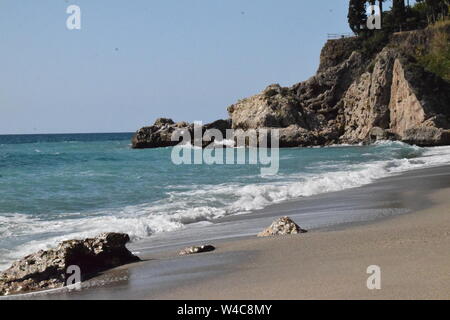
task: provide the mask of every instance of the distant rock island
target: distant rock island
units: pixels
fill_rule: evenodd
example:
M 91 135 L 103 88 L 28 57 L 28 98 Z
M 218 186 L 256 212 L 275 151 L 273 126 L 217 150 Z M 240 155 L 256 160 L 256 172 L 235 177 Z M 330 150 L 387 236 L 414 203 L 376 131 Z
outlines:
M 421 146 L 450 145 L 450 83 L 436 74 L 425 69 L 417 60 L 417 54 L 426 55 L 433 47 L 433 41 L 439 34 L 450 35 L 450 23 L 419 30 L 395 33 L 390 36 L 389 41 L 374 52 L 368 53 L 361 49 L 361 37 L 356 37 L 328 40 L 321 52 L 320 65 L 316 75 L 305 81 L 286 88 L 274 83 L 260 93 L 251 97 L 240 100 L 228 108 L 229 119 L 217 121 L 204 127 L 205 130 L 213 128 L 223 131 L 229 128 L 246 130 L 251 129 L 276 128 L 280 130 L 280 147 L 294 147 L 325 146 L 335 144 L 349 144 L 368 143 L 378 140 L 396 140 Z M 178 128 L 192 129 L 194 125 L 183 122 L 175 123 L 169 119 L 158 119 L 155 125 L 139 129 L 132 139 L 132 148 L 152 148 L 172 146 L 178 143 L 171 141 L 171 133 Z

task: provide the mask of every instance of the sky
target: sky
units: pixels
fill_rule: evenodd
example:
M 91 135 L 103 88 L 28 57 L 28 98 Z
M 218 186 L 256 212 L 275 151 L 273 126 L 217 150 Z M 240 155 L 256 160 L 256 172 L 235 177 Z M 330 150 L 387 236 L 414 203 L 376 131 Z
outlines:
M 207 122 L 227 117 L 226 108 L 240 99 L 256 94 L 272 83 L 288 86 L 307 79 L 315 73 L 318 67 L 320 52 L 328 33 L 350 33 L 347 22 L 348 0 L 129 0 L 0 0 L 0 134 L 67 133 L 92 132 L 133 132 L 143 126 L 152 124 L 157 117 L 168 117 L 178 121 L 200 121 Z M 66 10 L 69 5 L 78 5 L 81 10 L 81 30 L 69 30 L 66 26 L 67 15 Z

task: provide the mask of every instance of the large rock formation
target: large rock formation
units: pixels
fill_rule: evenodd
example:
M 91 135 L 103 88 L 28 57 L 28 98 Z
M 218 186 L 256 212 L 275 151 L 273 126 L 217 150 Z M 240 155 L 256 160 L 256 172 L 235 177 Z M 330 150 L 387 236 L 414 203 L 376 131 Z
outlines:
M 277 84 L 270 85 L 259 94 L 240 100 L 228 108 L 232 128 L 245 130 L 254 129 L 278 128 L 280 133 L 280 147 L 312 146 L 345 143 L 371 142 L 377 139 L 393 139 L 423 146 L 450 144 L 448 140 L 450 125 L 450 84 L 438 76 L 423 69 L 415 59 L 414 54 L 418 52 L 426 53 L 435 32 L 450 32 L 447 25 L 443 30 L 429 29 L 393 34 L 389 43 L 381 50 L 370 56 L 360 50 L 362 39 L 355 37 L 328 41 L 322 50 L 319 68 L 317 74 L 306 81 L 296 84 L 291 87 L 282 87 Z M 133 140 L 133 147 L 147 147 L 172 145 L 177 143 L 167 143 L 167 137 L 177 124 L 170 123 L 164 127 L 159 126 L 141 129 Z
M 437 76 L 421 68 L 407 52 L 418 43 L 422 44 L 427 37 L 402 36 L 401 45 L 388 45 L 372 59 L 364 58 L 358 51 L 348 52 L 358 43 L 356 39 L 333 40 L 324 47 L 318 73 L 311 79 L 288 88 L 272 85 L 259 94 L 239 101 L 228 109 L 233 127 L 242 129 L 257 128 L 280 128 L 280 147 L 323 145 L 339 143 L 352 143 L 369 142 L 375 139 L 395 139 L 423 146 L 448 144 L 450 113 L 450 84 Z
M 386 130 L 386 134 L 393 138 L 405 141 L 409 143 L 424 146 L 446 144 L 445 140 L 446 132 L 450 127 L 448 122 L 450 115 L 450 85 L 442 79 L 418 66 L 413 61 L 398 50 L 391 48 L 386 48 L 375 58 L 373 71 L 364 73 L 352 85 L 344 96 L 344 106 L 345 126 L 344 133 L 340 138 L 340 142 L 353 143 L 370 140 L 372 128 L 380 128 Z M 443 132 L 439 137 L 433 133 L 432 137 L 415 139 L 416 135 L 411 135 L 411 131 L 422 127 L 433 128 L 433 130 L 421 130 L 423 136 L 426 132 Z
M 11 267 L 0 274 L 0 295 L 7 295 L 45 289 L 58 288 L 64 286 L 68 267 L 74 265 L 79 267 L 81 271 L 81 280 L 86 279 L 98 272 L 141 260 L 135 256 L 126 248 L 125 244 L 130 240 L 128 234 L 112 233 L 104 233 L 92 239 L 78 240 L 70 240 L 60 243 L 57 248 L 39 252 L 29 255 L 24 258 L 13 263 Z
M 280 128 L 280 147 L 311 146 L 337 143 L 343 131 L 343 104 L 342 97 L 354 80 L 362 71 L 363 66 L 361 53 L 353 52 L 348 59 L 336 66 L 331 67 L 319 73 L 308 80 L 288 88 L 283 88 L 278 85 L 272 85 L 266 88 L 262 93 L 246 99 L 241 100 L 228 108 L 232 123 L 233 129 L 241 129 Z
M 151 148 L 168 147 L 175 146 L 181 141 L 179 140 L 172 141 L 172 134 L 176 131 L 182 134 L 185 130 L 190 135 L 191 139 L 190 143 L 194 146 L 194 124 L 183 122 L 173 123 L 175 122 L 171 119 L 160 118 L 155 121 L 154 126 L 144 127 L 138 130 L 134 135 L 132 139 L 132 148 L 137 149 Z M 218 120 L 216 121 L 202 126 L 202 134 L 207 130 L 214 129 L 219 130 L 225 138 L 226 134 L 226 129 L 231 129 L 231 120 Z M 201 141 L 202 146 L 205 146 L 211 143 L 211 141 Z

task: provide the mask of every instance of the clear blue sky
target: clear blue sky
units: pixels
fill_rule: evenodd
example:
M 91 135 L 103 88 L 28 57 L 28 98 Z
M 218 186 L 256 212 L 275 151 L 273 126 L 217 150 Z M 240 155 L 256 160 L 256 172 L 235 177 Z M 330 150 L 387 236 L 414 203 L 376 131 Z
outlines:
M 313 76 L 318 66 L 320 50 L 326 40 L 327 33 L 348 33 L 347 18 L 348 0 L 322 0 L 316 1 L 292 0 L 133 0 L 0 0 L 0 134 L 15 133 L 118 132 L 133 131 L 161 116 L 188 121 L 200 120 L 205 122 L 227 117 L 226 108 L 237 100 L 256 93 L 273 82 L 288 86 Z M 69 31 L 66 27 L 66 7 L 71 4 L 80 5 L 82 12 L 82 30 Z

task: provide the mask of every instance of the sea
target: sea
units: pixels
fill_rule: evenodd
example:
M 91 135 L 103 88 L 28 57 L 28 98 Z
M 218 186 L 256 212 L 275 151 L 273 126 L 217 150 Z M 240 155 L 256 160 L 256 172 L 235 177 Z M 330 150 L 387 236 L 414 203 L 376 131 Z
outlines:
M 7 268 L 13 261 L 38 250 L 53 247 L 62 240 L 95 236 L 102 232 L 124 232 L 129 234 L 133 242 L 148 239 L 155 235 L 193 228 L 200 225 L 205 228 L 225 217 L 251 213 L 271 205 L 295 199 L 300 200 L 316 195 L 353 188 L 369 184 L 379 179 L 411 170 L 450 164 L 450 147 L 423 148 L 398 142 L 381 142 L 368 146 L 359 145 L 355 146 L 344 145 L 321 148 L 303 148 L 281 149 L 279 155 L 279 170 L 277 175 L 261 175 L 261 166 L 248 164 L 240 165 L 176 165 L 171 161 L 172 148 L 133 150 L 130 144 L 132 133 L 99 133 L 95 134 L 0 135 L 0 270 Z

